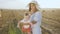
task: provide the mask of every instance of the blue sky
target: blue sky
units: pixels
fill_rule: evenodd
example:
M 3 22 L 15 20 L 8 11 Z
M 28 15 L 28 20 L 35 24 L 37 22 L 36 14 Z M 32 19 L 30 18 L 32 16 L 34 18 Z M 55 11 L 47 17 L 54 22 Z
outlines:
M 0 8 L 7 9 L 24 9 L 28 8 L 27 5 L 28 3 L 32 1 L 33 0 L 0 0 Z M 60 0 L 36 0 L 42 9 L 43 8 L 60 8 Z

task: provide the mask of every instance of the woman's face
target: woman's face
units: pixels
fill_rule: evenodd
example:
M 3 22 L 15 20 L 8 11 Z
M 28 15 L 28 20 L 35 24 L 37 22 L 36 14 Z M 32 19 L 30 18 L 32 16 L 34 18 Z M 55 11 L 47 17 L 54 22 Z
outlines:
M 36 9 L 36 5 L 35 4 L 31 4 L 31 11 L 33 11 L 33 13 Z

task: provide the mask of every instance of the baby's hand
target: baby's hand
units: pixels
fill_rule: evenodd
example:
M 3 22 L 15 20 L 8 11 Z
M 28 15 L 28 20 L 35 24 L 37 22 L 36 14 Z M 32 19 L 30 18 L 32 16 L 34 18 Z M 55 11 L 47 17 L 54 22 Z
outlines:
M 29 24 L 34 25 L 32 23 Z
M 20 28 L 18 24 L 17 27 L 18 28 Z

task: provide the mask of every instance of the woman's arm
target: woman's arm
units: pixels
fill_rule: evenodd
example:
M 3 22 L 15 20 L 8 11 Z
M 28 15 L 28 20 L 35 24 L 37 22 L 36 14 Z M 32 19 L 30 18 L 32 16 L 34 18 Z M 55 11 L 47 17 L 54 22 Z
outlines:
M 32 24 L 36 24 L 37 22 L 36 21 L 32 21 Z
M 32 23 L 35 24 L 40 21 L 41 21 L 42 16 L 40 12 L 37 12 L 35 15 L 33 20 Z

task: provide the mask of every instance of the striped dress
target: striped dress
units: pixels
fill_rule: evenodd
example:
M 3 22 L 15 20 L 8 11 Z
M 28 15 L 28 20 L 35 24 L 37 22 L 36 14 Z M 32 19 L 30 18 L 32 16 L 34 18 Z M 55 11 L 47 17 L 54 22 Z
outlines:
M 32 34 L 42 34 L 41 29 L 40 25 L 41 26 L 42 15 L 41 12 L 38 11 L 36 12 L 35 13 L 31 15 L 30 19 L 31 23 L 33 20 L 37 22 L 36 24 L 32 25 Z

